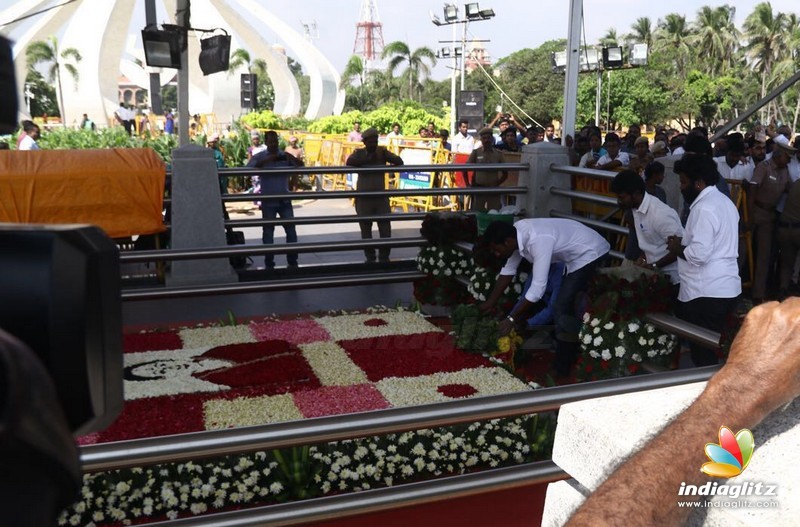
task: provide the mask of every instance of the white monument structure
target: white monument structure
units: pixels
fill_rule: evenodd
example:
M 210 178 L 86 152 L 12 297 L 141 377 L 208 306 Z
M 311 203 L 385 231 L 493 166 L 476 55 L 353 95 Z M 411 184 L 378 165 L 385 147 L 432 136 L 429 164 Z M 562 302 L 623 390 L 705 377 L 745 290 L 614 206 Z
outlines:
M 58 35 L 60 49 L 77 48 L 83 59 L 76 64 L 79 74 L 77 86 L 63 68 L 61 72 L 66 124 L 72 124 L 85 112 L 99 123 L 111 119 L 120 102 L 117 83 L 121 73 L 147 88 L 148 73 L 160 71 L 162 85 L 171 80 L 177 70 L 170 69 L 156 70 L 138 65 L 136 59 L 145 63 L 139 33 L 144 26 L 144 17 L 135 10 L 144 10 L 144 2 L 133 0 L 77 0 L 5 27 L 4 32 L 16 42 L 13 50 L 19 94 L 23 92 L 27 63 L 25 52 L 28 44 Z M 341 113 L 346 95 L 339 88 L 339 74 L 321 52 L 296 31 L 255 0 L 191 0 L 191 27 L 208 29 L 221 27 L 232 34 L 231 49 L 244 48 L 249 50 L 251 57 L 265 60 L 275 93 L 274 113 L 285 117 L 301 113 L 299 87 L 288 66 L 284 48 L 290 50 L 310 77 L 310 101 L 303 115 L 309 119 Z M 189 113 L 213 113 L 223 118 L 241 113 L 239 72 L 233 75 L 224 72 L 203 76 L 197 61 L 202 33 L 189 31 Z M 20 0 L 0 13 L 0 21 L 16 20 L 43 10 L 53 3 L 49 0 Z M 176 0 L 158 0 L 159 23 L 175 23 Z M 277 35 L 283 46 L 268 42 L 264 37 L 265 29 Z M 131 49 L 128 42 L 138 42 L 138 49 Z M 140 19 L 141 27 L 132 26 L 132 21 Z

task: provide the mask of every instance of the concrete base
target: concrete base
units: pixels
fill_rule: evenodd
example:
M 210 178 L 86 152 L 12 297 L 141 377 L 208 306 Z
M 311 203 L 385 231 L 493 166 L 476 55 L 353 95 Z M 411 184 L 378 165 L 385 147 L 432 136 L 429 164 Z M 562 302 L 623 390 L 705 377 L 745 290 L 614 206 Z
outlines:
M 563 525 L 578 505 L 633 453 L 637 451 L 696 399 L 705 387 L 705 382 L 677 387 L 596 399 L 565 405 L 560 410 L 552 460 L 574 478 L 567 481 L 549 485 L 542 526 Z M 800 457 L 795 445 L 800 444 L 800 400 L 796 400 L 784 410 L 773 414 L 753 430 L 756 443 L 755 453 L 745 473 L 728 481 L 732 483 L 751 482 L 778 485 L 776 498 L 755 497 L 760 500 L 775 499 L 779 503 L 777 508 L 741 508 L 723 507 L 722 501 L 729 500 L 723 495 L 711 499 L 713 506 L 695 509 L 687 525 L 728 526 L 796 525 L 800 515 L 800 502 L 793 498 L 800 489 L 800 474 L 788 468 L 797 465 Z M 677 489 L 663 492 L 674 492 L 677 506 Z M 741 497 L 736 500 L 747 500 L 753 497 Z
M 219 247 L 226 247 L 226 240 L 223 211 L 217 170 L 212 150 L 195 145 L 191 145 L 173 150 L 171 237 L 171 249 L 189 249 Z M 165 280 L 169 287 L 209 284 L 234 283 L 238 281 L 238 277 L 227 258 L 173 261 Z

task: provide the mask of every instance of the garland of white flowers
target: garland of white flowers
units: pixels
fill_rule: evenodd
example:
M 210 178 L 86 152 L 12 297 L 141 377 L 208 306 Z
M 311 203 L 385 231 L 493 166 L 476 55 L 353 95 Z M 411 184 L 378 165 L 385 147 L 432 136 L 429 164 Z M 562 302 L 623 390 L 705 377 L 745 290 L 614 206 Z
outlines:
M 198 462 L 178 463 L 84 475 L 81 500 L 60 515 L 58 525 L 94 527 L 105 522 L 123 522 L 151 516 L 165 516 L 172 520 L 183 514 L 199 514 L 227 507 L 296 499 L 297 488 L 307 497 L 396 485 L 407 481 L 523 463 L 549 455 L 552 429 L 536 415 L 443 428 L 427 429 L 383 436 L 342 441 L 292 450 L 301 451 L 305 464 L 298 479 L 297 471 L 285 469 L 281 464 L 288 455 L 289 450 L 255 453 Z
M 469 277 L 468 291 L 477 301 L 485 301 L 492 290 L 497 279 L 497 275 L 492 274 L 485 268 L 476 266 L 473 272 Z M 517 299 L 523 292 L 523 287 L 528 277 L 528 273 L 521 272 L 516 274 L 511 283 L 505 290 L 504 295 L 514 295 Z
M 583 350 L 587 352 L 591 358 L 608 361 L 614 358 L 623 363 L 637 362 L 642 363 L 645 357 L 652 359 L 672 354 L 677 347 L 678 341 L 674 335 L 663 332 L 648 322 L 644 322 L 638 319 L 633 319 L 617 322 L 608 321 L 603 324 L 601 320 L 586 313 L 583 318 L 583 326 L 580 332 L 579 337 Z
M 445 246 L 424 246 L 420 251 L 415 259 L 419 271 L 432 276 L 443 277 L 447 277 L 468 276 L 474 268 L 474 264 L 471 258 L 453 247 Z

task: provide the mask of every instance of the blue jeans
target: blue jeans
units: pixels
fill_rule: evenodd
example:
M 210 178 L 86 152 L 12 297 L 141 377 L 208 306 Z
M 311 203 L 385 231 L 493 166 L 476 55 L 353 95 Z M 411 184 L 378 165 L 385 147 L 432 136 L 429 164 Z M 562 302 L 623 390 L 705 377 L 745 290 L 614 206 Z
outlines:
M 275 219 L 278 215 L 283 219 L 289 219 L 294 218 L 292 204 L 290 200 L 262 200 L 261 205 L 262 215 L 263 219 Z M 266 245 L 272 245 L 274 242 L 274 237 L 275 225 L 268 225 L 263 227 L 262 243 Z M 298 239 L 295 225 L 281 224 L 285 232 L 287 243 L 297 243 Z M 293 252 L 287 252 L 287 261 L 290 266 L 296 266 L 298 263 L 298 254 Z M 267 254 L 265 257 L 265 263 L 267 268 L 275 268 L 274 254 Z
M 577 358 L 579 348 L 578 335 L 581 325 L 581 321 L 576 315 L 575 303 L 578 295 L 586 290 L 597 268 L 603 264 L 607 255 L 603 255 L 583 267 L 564 276 L 560 289 L 553 305 L 553 313 L 556 336 L 556 357 L 553 365 L 559 375 L 568 375 Z

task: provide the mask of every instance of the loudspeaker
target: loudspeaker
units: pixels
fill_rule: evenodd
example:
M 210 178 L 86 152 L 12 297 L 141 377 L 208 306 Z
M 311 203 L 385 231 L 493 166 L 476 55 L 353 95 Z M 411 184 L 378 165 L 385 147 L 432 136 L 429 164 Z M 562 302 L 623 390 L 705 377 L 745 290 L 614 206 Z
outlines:
M 459 99 L 458 115 L 458 119 L 474 117 L 480 117 L 483 121 L 484 113 L 484 91 L 461 91 Z
M 117 247 L 103 231 L 93 226 L 31 226 L 0 223 L 0 327 L 26 344 L 40 359 L 51 376 L 71 430 L 79 434 L 102 430 L 113 422 L 123 406 L 122 372 L 123 368 L 119 252 Z
M 12 134 L 17 127 L 18 98 L 11 41 L 4 37 L 0 36 L 0 101 L 4 101 L 0 108 L 0 134 Z
M 204 75 L 207 75 L 223 71 L 227 71 L 229 67 L 231 36 L 227 35 L 217 35 L 204 39 L 200 40 L 201 50 L 198 60 L 200 67 Z
M 255 109 L 257 105 L 257 74 L 241 74 L 241 81 L 240 93 L 241 99 L 241 107 L 245 109 Z

